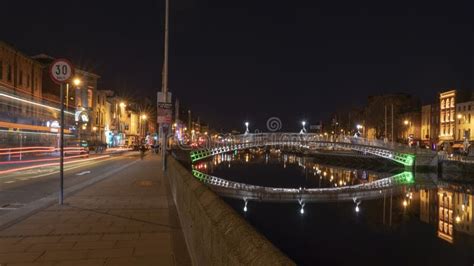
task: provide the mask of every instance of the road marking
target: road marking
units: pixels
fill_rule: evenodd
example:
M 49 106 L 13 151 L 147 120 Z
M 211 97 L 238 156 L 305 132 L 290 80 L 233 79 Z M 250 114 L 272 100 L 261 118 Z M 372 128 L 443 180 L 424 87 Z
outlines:
M 85 171 L 81 172 L 76 174 L 76 175 L 80 176 L 91 173 L 91 171 Z
M 87 165 L 93 165 L 102 162 L 114 159 L 118 159 L 121 157 L 110 157 L 108 158 L 103 160 L 97 161 L 88 161 L 79 163 L 74 166 L 73 166 L 66 168 L 65 166 L 64 172 L 65 172 L 76 169 L 77 168 L 83 167 Z M 59 173 L 59 171 L 56 171 L 52 170 L 55 172 L 52 172 L 46 173 L 31 177 L 32 178 L 37 178 L 55 174 Z
M 0 223 L 0 231 L 8 227 L 16 222 L 21 220 L 29 216 L 35 212 L 57 203 L 58 197 L 58 192 L 56 192 L 27 204 L 17 210 L 13 210 L 1 216 Z M 86 188 L 111 176 L 119 172 L 140 161 L 141 160 L 135 160 L 105 173 L 91 178 L 85 181 L 67 188 L 64 190 L 64 194 L 67 198 L 74 192 Z

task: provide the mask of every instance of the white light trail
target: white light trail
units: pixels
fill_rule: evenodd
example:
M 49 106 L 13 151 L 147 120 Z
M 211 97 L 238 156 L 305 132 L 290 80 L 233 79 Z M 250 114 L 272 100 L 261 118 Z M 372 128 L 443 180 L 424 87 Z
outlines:
M 14 100 L 30 104 L 45 108 L 57 111 L 62 111 L 58 108 L 47 105 L 28 100 L 13 96 L 3 93 L 0 92 L 0 97 L 5 97 Z M 74 113 L 67 111 L 65 111 L 65 114 L 74 115 Z

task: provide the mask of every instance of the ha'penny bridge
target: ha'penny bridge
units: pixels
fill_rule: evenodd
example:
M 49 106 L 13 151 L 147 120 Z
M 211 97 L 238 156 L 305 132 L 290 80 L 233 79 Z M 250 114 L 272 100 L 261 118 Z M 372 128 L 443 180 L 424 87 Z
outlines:
M 413 170 L 417 166 L 428 166 L 437 165 L 437 154 L 429 150 L 417 149 L 405 145 L 377 140 L 370 140 L 362 138 L 345 136 L 337 138 L 333 138 L 318 134 L 274 133 L 261 133 L 257 134 L 249 134 L 237 135 L 210 142 L 207 148 L 194 150 L 189 153 L 193 163 L 219 154 L 254 148 L 263 148 L 268 147 L 291 150 L 310 151 L 321 149 L 342 150 L 352 150 L 361 155 L 369 154 L 395 162 L 405 167 L 405 171 L 395 175 L 386 177 L 373 181 L 360 184 L 340 187 L 320 188 L 288 188 L 257 186 L 238 182 L 230 181 L 220 177 L 209 175 L 193 168 L 193 175 L 202 182 L 208 185 L 221 196 L 239 199 L 243 199 L 246 203 L 251 200 L 261 201 L 298 202 L 303 207 L 306 202 L 348 201 L 352 200 L 356 203 L 362 200 L 381 198 L 388 190 L 392 194 L 402 194 L 411 187 L 426 188 L 438 186 L 431 178 L 414 178 Z
M 430 150 L 417 148 L 397 143 L 347 136 L 335 137 L 318 134 L 304 133 L 258 133 L 256 134 L 249 134 L 235 135 L 225 138 L 221 141 L 210 141 L 207 148 L 199 149 L 191 151 L 190 156 L 193 163 L 197 161 L 223 153 L 260 147 L 269 147 L 295 149 L 307 151 L 322 149 L 329 149 L 350 150 L 358 152 L 361 154 L 369 154 L 396 162 L 408 168 L 418 166 L 437 166 L 437 154 Z

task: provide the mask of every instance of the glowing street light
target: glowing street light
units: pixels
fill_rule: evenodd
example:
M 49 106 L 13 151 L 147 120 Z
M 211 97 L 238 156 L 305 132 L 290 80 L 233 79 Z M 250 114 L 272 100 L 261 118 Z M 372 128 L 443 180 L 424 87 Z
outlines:
M 404 125 L 409 125 L 409 121 L 408 120 L 404 120 Z
M 146 120 L 147 119 L 147 115 L 145 114 L 144 113 L 141 117 L 142 120 Z
M 459 215 L 457 215 L 455 219 L 456 223 L 460 223 L 461 221 L 461 219 Z
M 125 108 L 126 107 L 126 103 L 124 102 L 120 102 L 120 107 Z
M 73 83 L 75 86 L 79 86 L 82 82 L 79 78 L 75 78 L 73 81 Z
M 302 124 L 302 128 L 300 133 L 306 133 L 307 132 L 305 127 L 306 123 L 306 121 L 302 121 L 301 124 Z
M 249 132 L 249 122 L 247 121 L 244 123 L 246 127 L 245 135 L 246 134 L 250 133 Z

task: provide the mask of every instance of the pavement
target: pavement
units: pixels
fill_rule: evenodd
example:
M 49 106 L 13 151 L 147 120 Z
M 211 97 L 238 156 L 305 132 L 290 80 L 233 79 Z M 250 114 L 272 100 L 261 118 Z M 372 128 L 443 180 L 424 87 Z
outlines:
M 32 209 L 38 208 L 40 206 L 31 206 L 40 204 L 41 202 L 51 204 L 58 199 L 57 195 L 59 188 L 59 166 L 51 166 L 35 167 L 30 169 L 26 169 L 12 173 L 0 174 L 0 228 L 2 228 L 7 221 L 4 215 L 9 215 L 13 212 L 17 213 L 27 208 Z M 106 177 L 118 169 L 125 166 L 138 158 L 138 153 L 128 152 L 121 154 L 96 156 L 92 156 L 70 164 L 65 164 L 64 181 L 64 187 L 66 192 L 74 191 L 81 188 L 81 184 L 84 184 L 100 176 Z
M 48 207 L 38 209 L 34 213 L 13 222 L 9 225 L 0 229 L 0 265 L 160 265 L 192 265 L 186 246 L 167 180 L 161 172 L 160 156 L 149 153 L 142 161 L 137 157 L 128 158 L 126 162 L 121 161 L 122 168 L 93 182 L 89 180 L 91 184 L 66 196 L 64 205 L 53 204 Z

